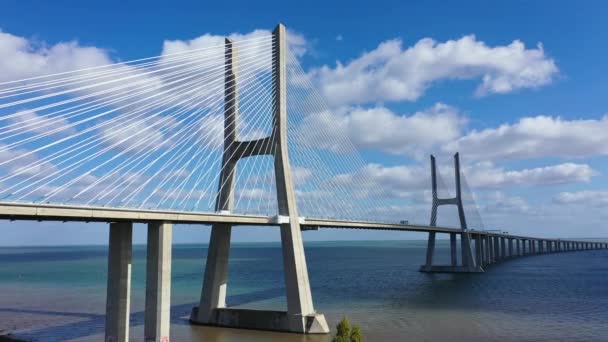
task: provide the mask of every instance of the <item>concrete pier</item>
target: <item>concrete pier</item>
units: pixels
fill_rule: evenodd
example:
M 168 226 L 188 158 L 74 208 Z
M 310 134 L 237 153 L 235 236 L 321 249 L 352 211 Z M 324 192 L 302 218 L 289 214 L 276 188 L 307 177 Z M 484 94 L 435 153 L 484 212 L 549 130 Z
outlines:
M 539 254 L 544 254 L 545 252 L 545 242 L 544 240 L 540 240 L 538 241 L 539 249 Z
M 192 309 L 190 323 L 197 324 L 251 329 L 285 331 L 299 333 L 328 333 L 329 329 L 324 316 L 314 310 L 308 275 L 294 185 L 288 152 L 287 129 L 287 51 L 286 28 L 280 23 L 273 32 L 273 53 L 272 62 L 274 99 L 272 136 L 255 140 L 239 141 L 236 136 L 225 134 L 223 164 L 234 170 L 239 159 L 263 155 L 272 155 L 274 159 L 274 171 L 277 196 L 278 212 L 283 221 L 279 224 L 280 230 L 284 274 L 287 302 L 287 311 L 250 310 L 226 307 L 225 301 L 228 271 L 227 272 L 231 225 L 225 224 L 213 225 L 206 268 L 199 306 Z M 238 99 L 232 89 L 236 87 L 237 68 L 235 48 L 230 40 L 226 40 L 225 53 L 225 115 L 224 126 L 225 132 L 229 131 L 238 114 Z M 231 211 L 234 199 L 234 172 L 226 172 L 226 168 L 222 168 L 216 207 L 218 211 Z M 261 149 L 265 145 L 273 144 L 271 149 Z M 223 179 L 231 182 L 230 186 L 223 185 Z
M 132 235 L 132 223 L 128 222 L 118 222 L 114 223 L 110 223 L 109 234 L 108 270 L 107 279 L 106 315 L 105 326 L 105 342 L 127 342 L 129 338 L 130 291 L 131 279 Z
M 450 248 L 451 264 L 452 266 L 456 266 L 457 264 L 457 252 L 456 241 L 457 243 L 456 234 L 454 233 L 450 233 Z
M 492 263 L 491 250 L 491 244 L 489 243 L 490 239 L 487 235 L 483 237 L 484 245 L 483 243 L 484 248 L 485 258 L 485 265 L 488 265 Z
M 535 254 L 534 243 L 535 242 L 531 239 L 527 241 L 529 241 L 529 254 Z
M 516 239 L 516 250 L 517 256 L 521 256 L 522 255 L 521 248 L 521 241 L 520 239 Z
M 454 156 L 455 183 L 456 189 L 456 196 L 452 198 L 438 198 L 437 189 L 436 167 L 435 158 L 431 154 L 431 164 L 432 196 L 433 198 L 431 212 L 430 226 L 436 226 L 437 210 L 439 206 L 446 205 L 455 205 L 458 210 L 461 229 L 460 236 L 460 253 L 461 251 L 460 266 L 458 263 L 456 241 L 456 233 L 450 233 L 450 265 L 433 265 L 433 259 L 435 235 L 430 233 L 428 242 L 426 263 L 420 267 L 420 272 L 457 273 L 467 273 L 484 272 L 480 262 L 481 256 L 481 252 L 473 250 L 472 240 L 476 239 L 468 231 L 461 195 L 460 171 L 459 156 L 457 152 Z M 477 256 L 473 255 L 477 253 Z
M 496 249 L 495 244 L 495 239 L 493 236 L 489 236 L 488 239 L 488 245 L 490 252 L 490 259 L 492 264 L 496 263 L 497 261 Z
M 430 232 L 429 235 L 427 245 L 426 264 L 423 266 L 427 269 L 429 269 L 432 267 L 435 248 L 436 237 L 436 233 L 434 232 Z
M 172 224 L 168 223 L 148 223 L 146 282 L 145 312 L 144 329 L 145 342 L 168 342 L 170 334 L 170 312 L 172 245 Z
M 476 263 L 482 267 L 484 266 L 483 247 L 483 240 L 481 235 L 477 234 L 475 237 L 475 253 Z

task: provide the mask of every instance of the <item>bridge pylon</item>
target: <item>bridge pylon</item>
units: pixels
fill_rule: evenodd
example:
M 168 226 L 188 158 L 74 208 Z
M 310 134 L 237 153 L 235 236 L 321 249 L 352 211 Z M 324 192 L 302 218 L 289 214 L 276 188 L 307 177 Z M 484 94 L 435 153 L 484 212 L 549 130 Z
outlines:
M 447 273 L 471 273 L 484 272 L 479 262 L 480 257 L 474 258 L 471 240 L 471 235 L 468 231 L 461 193 L 461 181 L 459 153 L 454 154 L 454 164 L 456 195 L 451 198 L 439 198 L 437 191 L 437 178 L 436 161 L 434 155 L 430 155 L 431 165 L 432 195 L 432 206 L 431 211 L 430 226 L 436 226 L 438 207 L 442 205 L 457 205 L 461 231 L 459 234 L 461 237 L 461 265 L 458 265 L 456 254 L 456 233 L 450 233 L 450 237 L 451 265 L 434 265 L 433 262 L 435 249 L 436 233 L 432 232 L 429 233 L 427 249 L 426 264 L 420 267 L 420 272 Z M 477 240 L 477 244 L 483 244 L 483 240 L 478 235 Z M 481 248 L 475 248 L 479 257 L 481 254 Z
M 238 112 L 236 49 L 233 43 L 227 38 L 225 44 L 225 128 L 223 162 L 216 202 L 216 211 L 229 212 L 233 209 L 236 166 L 239 159 L 253 156 L 272 155 L 274 160 L 280 228 L 287 298 L 287 311 L 268 311 L 230 308 L 226 307 L 226 296 L 228 280 L 228 261 L 232 224 L 219 223 L 212 226 L 207 260 L 199 306 L 193 308 L 190 319 L 190 323 L 238 328 L 284 331 L 303 333 L 328 333 L 329 329 L 323 314 L 316 313 L 313 306 L 296 201 L 294 184 L 290 167 L 287 144 L 287 123 L 286 68 L 287 48 L 285 27 L 280 23 L 273 32 L 273 59 L 272 63 L 275 98 L 273 117 L 274 121 L 271 135 L 265 138 L 247 141 L 239 141 L 236 132 Z M 270 145 L 270 149 L 260 148 Z

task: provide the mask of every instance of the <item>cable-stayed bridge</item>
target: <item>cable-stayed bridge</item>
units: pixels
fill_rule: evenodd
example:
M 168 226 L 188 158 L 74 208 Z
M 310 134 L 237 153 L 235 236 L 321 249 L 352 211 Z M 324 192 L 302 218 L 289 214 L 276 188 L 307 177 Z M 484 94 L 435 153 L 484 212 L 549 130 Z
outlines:
M 477 273 L 493 263 L 523 255 L 608 247 L 605 243 L 520 236 L 485 229 L 473 197 L 460 170 L 459 154 L 454 155 L 454 195 L 450 194 L 431 156 L 430 224 L 412 224 L 387 211 L 399 202 L 365 178 L 366 163 L 347 136 L 334 128 L 341 118 L 334 115 L 298 61 L 297 51 L 291 51 L 286 29 L 280 24 L 272 33 L 261 32 L 253 38 L 210 42 L 208 46 L 147 58 L 0 83 L 0 218 L 15 220 L 106 222 L 110 223 L 106 320 L 106 341 L 127 341 L 129 334 L 130 268 L 133 223 L 148 223 L 145 337 L 152 341 L 168 341 L 169 324 L 172 224 L 212 224 L 208 256 L 199 306 L 192 309 L 191 323 L 306 333 L 328 333 L 325 317 L 314 309 L 303 247 L 302 231 L 326 228 L 370 229 L 427 232 L 429 236 L 426 260 L 420 271 Z M 281 234 L 288 311 L 245 310 L 226 307 L 230 237 L 234 225 L 279 227 Z M 451 264 L 437 266 L 433 261 L 437 233 L 450 234 Z M 458 226 L 451 227 L 437 226 L 438 207 L 451 204 L 458 209 Z

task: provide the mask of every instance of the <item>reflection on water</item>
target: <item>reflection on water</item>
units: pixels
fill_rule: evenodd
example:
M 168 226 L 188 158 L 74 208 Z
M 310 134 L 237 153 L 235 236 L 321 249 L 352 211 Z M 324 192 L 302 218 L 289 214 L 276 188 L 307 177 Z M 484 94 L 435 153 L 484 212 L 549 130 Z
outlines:
M 345 314 L 360 327 L 369 341 L 423 340 L 476 341 L 607 341 L 608 331 L 608 251 L 589 251 L 520 258 L 491 268 L 484 274 L 458 275 L 418 273 L 417 269 L 424 259 L 424 241 L 392 241 L 388 242 L 341 242 L 307 243 L 306 251 L 316 310 L 325 314 L 332 328 Z M 44 341 L 98 341 L 103 339 L 105 296 L 106 251 L 103 247 L 36 248 L 0 248 L 0 330 L 16 331 L 19 336 Z M 189 326 L 187 319 L 191 308 L 198 300 L 206 251 L 205 245 L 179 245 L 174 247 L 172 302 L 172 341 L 330 341 L 330 336 L 315 336 L 196 326 Z M 228 305 L 266 309 L 286 309 L 279 244 L 244 244 L 234 246 L 231 251 Z M 145 246 L 136 246 L 134 251 L 132 297 L 131 340 L 142 341 L 145 273 Z M 448 262 L 445 244 L 440 244 L 438 259 Z

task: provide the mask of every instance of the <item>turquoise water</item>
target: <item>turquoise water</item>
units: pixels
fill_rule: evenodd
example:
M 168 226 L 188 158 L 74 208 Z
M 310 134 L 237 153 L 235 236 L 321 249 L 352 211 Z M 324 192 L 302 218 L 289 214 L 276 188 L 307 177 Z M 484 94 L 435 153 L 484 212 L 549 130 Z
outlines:
M 316 311 L 325 313 L 332 328 L 344 314 L 361 327 L 367 341 L 608 341 L 608 251 L 586 251 L 519 258 L 489 268 L 486 273 L 466 275 L 424 274 L 416 271 L 424 259 L 425 241 L 383 241 L 379 242 L 306 242 L 306 253 Z M 14 331 L 18 336 L 43 341 L 97 341 L 103 339 L 107 250 L 106 246 L 82 246 L 78 247 L 34 247 L 0 248 L 0 330 Z M 198 301 L 206 253 L 206 245 L 174 245 L 173 250 L 172 341 L 329 341 L 328 336 L 310 336 L 191 326 L 185 321 L 191 307 Z M 233 244 L 231 251 L 228 297 L 228 304 L 241 307 L 285 309 L 285 304 L 280 243 Z M 135 246 L 133 256 L 132 314 L 131 337 L 133 341 L 142 341 L 145 263 L 145 246 Z M 448 262 L 446 245 L 442 240 L 438 247 L 439 261 Z

